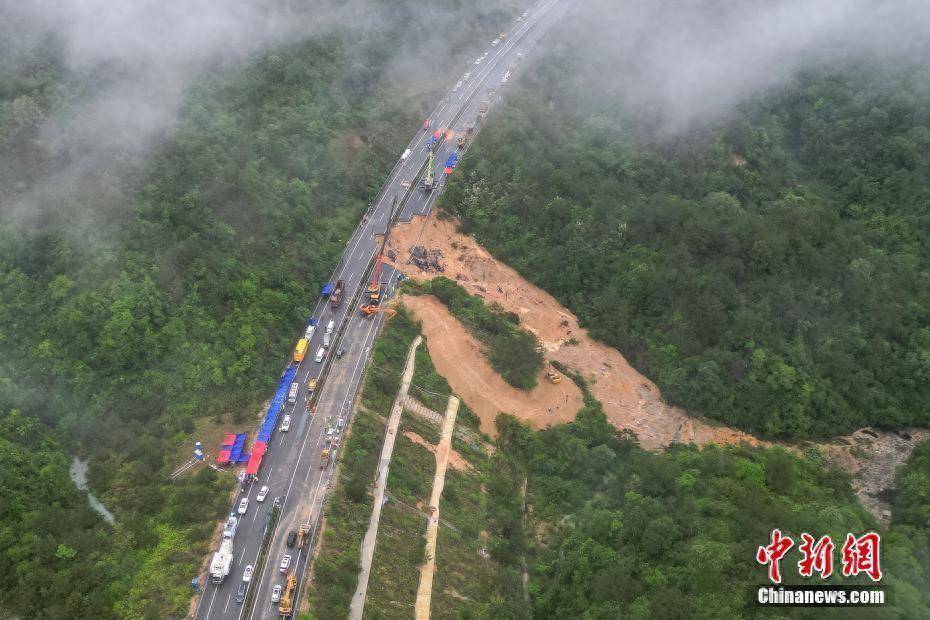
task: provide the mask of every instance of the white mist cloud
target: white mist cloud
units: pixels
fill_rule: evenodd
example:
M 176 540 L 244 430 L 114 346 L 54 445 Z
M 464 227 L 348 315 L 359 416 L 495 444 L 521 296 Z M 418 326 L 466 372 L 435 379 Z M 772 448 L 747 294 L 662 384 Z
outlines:
M 804 67 L 837 62 L 854 55 L 886 58 L 926 56 L 930 37 L 930 2 L 921 0 L 591 0 L 582 3 L 586 16 L 581 19 L 593 24 L 590 30 L 572 35 L 584 48 L 590 48 L 593 66 L 618 98 L 630 106 L 652 113 L 666 132 L 677 132 L 728 109 L 736 102 L 762 89 L 779 85 Z

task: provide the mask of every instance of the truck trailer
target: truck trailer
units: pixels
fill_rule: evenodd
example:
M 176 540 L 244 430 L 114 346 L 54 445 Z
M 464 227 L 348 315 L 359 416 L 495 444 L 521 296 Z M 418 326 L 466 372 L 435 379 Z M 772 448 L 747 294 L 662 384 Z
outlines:
M 305 338 L 301 338 L 298 342 L 295 348 L 293 358 L 295 362 L 299 362 L 303 361 L 307 351 L 309 345 L 309 341 Z
M 225 538 L 224 536 L 219 549 L 214 555 L 210 567 L 210 574 L 211 582 L 215 584 L 220 584 L 230 572 L 234 557 L 233 544 L 232 538 Z
M 342 300 L 345 287 L 345 282 L 341 279 L 336 282 L 334 289 L 330 295 L 330 304 L 332 308 L 336 308 L 340 305 Z

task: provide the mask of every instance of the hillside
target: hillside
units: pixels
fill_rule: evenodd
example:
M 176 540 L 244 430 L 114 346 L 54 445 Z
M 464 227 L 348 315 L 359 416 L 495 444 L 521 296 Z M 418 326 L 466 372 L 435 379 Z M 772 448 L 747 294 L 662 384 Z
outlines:
M 2 565 L 19 571 L 23 582 L 0 590 L 0 614 L 52 617 L 178 617 L 187 612 L 191 580 L 207 551 L 214 525 L 224 512 L 231 480 L 207 469 L 179 483 L 166 483 L 167 474 L 187 458 L 195 440 L 217 436 L 211 425 L 250 421 L 276 380 L 282 360 L 319 289 L 335 265 L 346 240 L 404 144 L 444 88 L 451 67 L 492 36 L 511 4 L 485 1 L 461 7 L 444 2 L 415 0 L 399 3 L 362 3 L 366 19 L 316 23 L 314 31 L 203 69 L 179 98 L 176 124 L 159 133 L 144 150 L 123 150 L 118 135 L 88 135 L 79 112 L 110 85 L 145 68 L 113 65 L 75 68 L 67 40 L 18 30 L 16 21 L 1 19 L 0 124 L 0 364 L 5 387 L 2 414 L 17 408 L 32 421 L 36 442 L 49 435 L 50 472 L 60 480 L 40 497 L 74 512 L 75 493 L 60 476 L 72 452 L 90 459 L 90 487 L 117 516 L 112 528 L 82 513 L 55 539 L 44 522 L 1 512 L 0 529 L 17 533 L 0 539 Z M 89 544 L 79 537 L 96 536 L 97 549 L 71 564 L 101 560 L 85 574 L 88 599 L 55 596 L 65 584 L 35 589 L 43 571 L 22 558 L 48 559 L 60 543 L 84 553 Z M 141 106 L 129 125 L 155 122 Z M 43 466 L 38 459 L 17 469 L 16 477 Z M 118 114 L 132 116 L 123 100 Z M 429 17 L 431 28 L 415 17 Z
M 620 350 L 633 366 L 655 382 L 670 403 L 760 436 L 793 439 L 846 433 L 865 425 L 892 428 L 930 425 L 930 220 L 926 199 L 930 190 L 930 88 L 915 64 L 885 65 L 854 57 L 837 66 L 808 68 L 783 85 L 749 97 L 728 113 L 669 135 L 660 131 L 662 119 L 622 104 L 624 93 L 607 76 L 628 61 L 600 48 L 610 26 L 579 10 L 554 33 L 547 54 L 532 65 L 496 112 L 452 180 L 442 205 L 462 218 L 463 231 L 573 311 L 594 337 Z

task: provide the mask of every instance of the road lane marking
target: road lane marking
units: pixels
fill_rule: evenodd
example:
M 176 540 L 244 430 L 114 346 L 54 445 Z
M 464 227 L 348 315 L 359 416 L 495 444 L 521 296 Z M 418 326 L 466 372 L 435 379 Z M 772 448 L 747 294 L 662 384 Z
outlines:
M 207 611 L 206 617 L 209 618 L 211 614 L 212 609 L 216 596 L 218 589 L 216 586 L 213 590 L 213 593 Z
M 542 13 L 534 20 L 527 20 L 523 23 L 523 27 L 517 30 L 516 36 L 512 37 L 505 45 L 501 46 L 489 62 L 484 65 L 485 71 L 479 70 L 474 81 L 469 85 L 472 95 L 476 93 L 482 86 L 486 86 L 485 82 L 500 59 L 505 57 L 507 53 L 513 50 L 531 28 L 540 22 L 549 9 Z M 381 195 L 374 207 L 371 213 L 376 213 L 390 192 L 390 188 L 397 180 L 401 171 L 405 166 L 398 167 L 396 163 L 384 187 Z M 353 384 L 357 379 L 357 371 L 362 361 L 367 355 L 371 348 L 370 346 L 366 348 L 365 352 L 357 361 L 350 383 L 350 388 L 344 397 L 343 408 L 348 401 L 350 396 L 355 391 L 351 389 Z M 378 316 L 372 321 L 363 343 L 368 342 L 376 325 L 383 323 L 383 316 Z M 371 222 L 369 216 L 369 221 L 362 229 L 362 234 L 359 234 L 351 250 L 350 255 L 361 243 L 364 238 L 364 234 L 370 226 Z M 320 487 L 327 472 L 325 468 L 321 472 L 320 478 L 317 485 L 317 490 L 311 503 L 311 514 L 308 518 L 308 521 L 312 516 L 312 505 L 315 501 Z M 283 514 L 294 478 L 293 474 L 285 494 L 281 509 Z M 418 131 L 418 136 L 413 143 L 413 150 L 422 142 L 427 132 Z M 302 459 L 302 455 L 307 443 L 306 439 L 310 438 L 311 433 L 308 432 L 303 443 L 297 458 L 297 464 Z M 444 103 L 437 108 L 435 115 L 437 118 L 446 108 L 446 104 Z M 428 211 L 435 199 L 427 199 L 426 206 Z M 344 273 L 350 262 L 346 261 L 339 273 Z M 314 315 L 323 303 L 322 299 L 318 301 Z M 393 281 L 396 277 L 396 272 L 390 276 L 389 281 Z M 264 574 L 263 574 L 259 584 L 259 593 L 263 582 Z M 369 261 L 373 258 L 376 250 L 373 250 L 369 258 Z M 321 425 L 320 432 L 320 437 L 322 438 L 324 428 Z M 383 220 L 383 212 L 379 220 L 379 222 Z M 463 115 L 468 110 L 461 110 Z M 407 158 L 412 163 L 414 158 Z M 241 619 L 242 612 L 240 611 L 239 615 Z M 557 3 L 552 3 L 549 8 Z M 311 430 L 313 422 L 311 418 Z M 363 254 L 364 250 L 358 253 Z M 310 471 L 312 470 L 308 470 L 308 478 Z M 467 86 L 466 91 L 470 89 Z M 294 473 L 296 475 L 296 466 Z M 460 96 L 460 100 L 464 97 Z

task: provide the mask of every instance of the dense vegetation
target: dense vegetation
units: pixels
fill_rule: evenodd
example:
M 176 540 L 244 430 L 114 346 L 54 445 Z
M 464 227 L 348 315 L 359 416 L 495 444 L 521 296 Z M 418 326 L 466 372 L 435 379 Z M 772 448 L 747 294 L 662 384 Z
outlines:
M 841 541 L 849 531 L 860 533 L 876 526 L 851 491 L 846 474 L 826 467 L 817 451 L 800 458 L 780 449 L 672 447 L 666 454 L 654 454 L 640 449 L 632 439 L 620 436 L 606 421 L 597 403 L 590 400 L 575 422 L 534 433 L 510 417 L 499 417 L 501 460 L 491 492 L 496 499 L 492 532 L 494 557 L 516 570 L 525 556 L 530 570 L 531 615 L 535 618 L 577 617 L 688 618 L 771 617 L 752 604 L 751 588 L 766 581 L 765 568 L 755 562 L 755 548 L 767 542 L 772 528 L 779 527 L 797 540 L 802 531 L 829 535 Z M 831 617 L 890 618 L 923 618 L 930 612 L 930 599 L 926 586 L 930 568 L 926 560 L 928 523 L 913 528 L 896 525 L 883 533 L 884 583 L 894 586 L 894 607 L 836 611 Z M 785 583 L 802 583 L 795 565 L 800 556 L 795 547 L 781 564 Z M 527 479 L 527 500 L 531 507 L 525 526 L 518 492 L 524 475 Z M 825 617 L 824 610 L 793 609 L 782 614 L 792 617 Z M 832 582 L 854 583 L 856 579 L 833 576 Z M 915 505 L 927 496 L 914 495 Z
M 429 0 L 371 5 L 379 28 L 363 36 L 348 28 L 317 35 L 204 77 L 186 97 L 175 134 L 146 161 L 104 169 L 61 204 L 43 205 L 42 227 L 21 227 L 17 221 L 0 221 L 0 360 L 19 402 L 28 400 L 36 419 L 63 444 L 47 443 L 60 465 L 67 449 L 89 457 L 91 486 L 117 517 L 117 524 L 96 551 L 117 561 L 118 571 L 102 563 L 83 574 L 92 597 L 69 608 L 57 617 L 164 617 L 187 614 L 190 581 L 207 552 L 213 521 L 223 515 L 229 480 L 207 470 L 181 482 L 167 483 L 166 475 L 208 425 L 249 418 L 273 386 L 287 351 L 357 221 L 409 136 L 444 87 L 451 63 L 491 37 L 504 15 L 498 3 L 480 2 L 468 8 L 469 19 L 440 7 L 433 15 Z M 59 42 L 46 39 L 27 49 L 11 49 L 15 40 L 4 37 L 0 73 L 0 193 L 6 205 L 82 155 L 78 152 L 52 153 L 41 132 L 43 118 L 66 117 L 106 74 L 69 75 Z M 55 616 L 54 606 L 66 603 L 8 589 L 0 595 L 0 612 Z M 413 16 L 428 11 L 444 35 L 446 56 L 417 54 L 430 39 Z M 4 511 L 0 528 L 27 539 L 44 536 L 40 520 L 14 520 Z M 20 562 L 22 549 L 13 554 L 23 579 L 34 584 L 40 577 L 37 565 Z M 87 546 L 62 531 L 60 541 L 83 553 Z M 73 506 L 75 494 L 56 484 L 63 506 Z M 93 536 L 90 515 L 72 519 Z M 52 492 L 42 495 L 47 506 L 55 502 Z
M 493 368 L 512 386 L 524 389 L 531 389 L 537 385 L 537 376 L 544 362 L 539 343 L 535 336 L 519 327 L 519 317 L 506 312 L 497 304 L 487 305 L 481 298 L 471 295 L 457 283 L 445 277 L 438 277 L 425 282 L 410 285 L 410 291 L 432 294 L 442 301 L 450 311 L 485 347 L 485 353 Z
M 384 420 L 396 395 L 409 347 L 420 330 L 402 306 L 389 321 L 374 347 L 361 398 L 362 403 L 351 426 L 336 488 L 327 510 L 327 520 L 310 596 L 311 612 L 306 618 L 333 618 L 345 616 L 357 582 L 360 544 L 369 522 L 372 505 L 369 486 L 375 475 L 384 436 Z M 479 419 L 461 402 L 453 446 L 475 468 L 465 472 L 448 469 L 441 502 L 442 525 L 440 529 L 431 616 L 438 618 L 502 618 L 519 597 L 519 580 L 479 551 L 486 544 L 483 535 L 488 509 L 485 487 L 491 462 L 478 433 Z M 370 578 L 365 616 L 375 618 L 409 618 L 413 611 L 423 554 L 427 517 L 423 507 L 429 502 L 436 462 L 432 453 L 404 435 L 409 430 L 435 446 L 441 437 L 438 426 L 405 411 L 398 430 L 386 492 L 389 501 L 383 506 Z M 417 350 L 415 370 L 409 393 L 441 412 L 450 393 L 448 385 L 433 366 L 424 341 Z
M 447 189 L 443 202 L 486 247 L 575 311 L 593 336 L 615 346 L 661 387 L 668 400 L 732 425 L 772 438 L 839 434 L 867 424 L 891 428 L 930 424 L 930 204 L 930 89 L 919 64 L 894 67 L 852 62 L 838 69 L 810 69 L 777 90 L 758 94 L 720 121 L 658 142 L 651 141 L 654 119 L 621 113 L 608 79 L 615 58 L 597 46 L 602 37 L 594 14 L 577 13 L 555 39 L 552 51 L 527 71 L 517 92 L 492 116 Z M 571 33 L 588 32 L 583 42 Z

